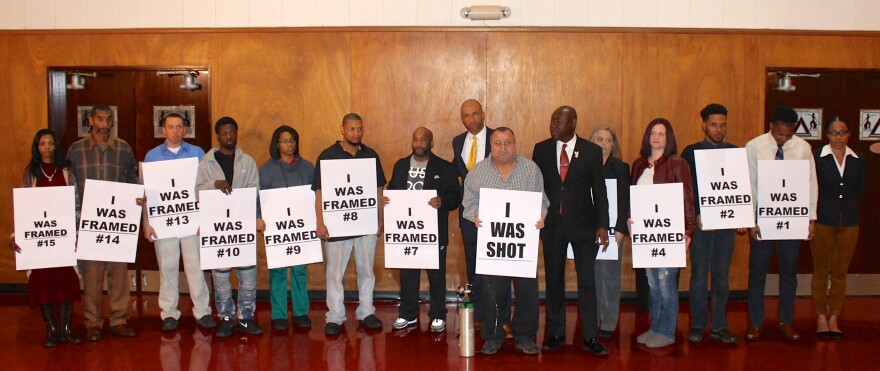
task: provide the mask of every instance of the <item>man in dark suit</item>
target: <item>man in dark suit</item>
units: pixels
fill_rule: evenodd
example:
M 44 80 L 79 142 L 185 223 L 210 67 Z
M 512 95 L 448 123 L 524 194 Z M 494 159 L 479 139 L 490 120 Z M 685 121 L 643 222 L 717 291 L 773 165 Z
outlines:
M 490 138 L 494 130 L 485 126 L 484 121 L 485 116 L 481 104 L 472 98 L 461 104 L 461 121 L 467 131 L 455 137 L 452 142 L 453 150 L 453 168 L 463 184 L 468 173 L 475 165 L 490 155 Z M 481 298 L 482 278 L 475 273 L 477 234 L 477 229 L 474 223 L 464 218 L 461 208 L 459 214 L 459 221 L 465 252 L 468 282 L 473 286 L 471 297 L 475 307 L 475 327 L 479 329 L 482 325 L 482 303 Z M 512 330 L 509 324 L 511 309 L 511 301 L 509 297 L 502 301 L 503 304 L 500 313 L 501 322 L 508 338 L 512 338 Z
M 608 206 L 603 169 L 603 160 L 600 147 L 575 135 L 577 116 L 575 109 L 569 106 L 563 106 L 556 109 L 551 116 L 550 125 L 551 138 L 536 144 L 532 158 L 543 173 L 545 192 L 550 200 L 550 205 L 544 228 L 541 232 L 546 280 L 546 300 L 547 340 L 541 345 L 544 350 L 555 350 L 564 344 L 566 320 L 565 305 L 565 265 L 567 246 L 571 243 L 574 253 L 577 278 L 579 310 L 582 323 L 583 347 L 595 355 L 603 356 L 608 354 L 607 350 L 596 338 L 598 330 L 596 290 L 594 265 L 600 242 L 604 247 L 608 247 Z
M 446 328 L 446 254 L 448 243 L 448 217 L 449 211 L 457 208 L 461 200 L 461 188 L 450 163 L 432 153 L 433 135 L 427 128 L 419 127 L 414 132 L 412 138 L 412 154 L 397 161 L 393 169 L 393 174 L 388 185 L 388 190 L 437 190 L 437 195 L 429 200 L 428 204 L 437 210 L 439 242 L 439 268 L 425 270 L 429 281 L 431 330 L 434 333 L 444 332 Z M 421 269 L 400 269 L 401 303 L 399 309 L 399 315 L 392 325 L 394 329 L 400 330 L 417 324 L 419 311 L 419 292 Z M 385 197 L 386 204 L 392 201 Z

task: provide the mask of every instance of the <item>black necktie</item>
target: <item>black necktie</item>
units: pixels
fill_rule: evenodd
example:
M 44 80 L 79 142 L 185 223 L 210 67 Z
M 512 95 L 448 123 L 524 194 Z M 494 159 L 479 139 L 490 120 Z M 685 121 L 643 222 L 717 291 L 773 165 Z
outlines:
M 783 147 L 782 145 L 778 145 L 778 148 L 776 153 L 775 160 L 782 160 L 784 159 L 783 152 Z

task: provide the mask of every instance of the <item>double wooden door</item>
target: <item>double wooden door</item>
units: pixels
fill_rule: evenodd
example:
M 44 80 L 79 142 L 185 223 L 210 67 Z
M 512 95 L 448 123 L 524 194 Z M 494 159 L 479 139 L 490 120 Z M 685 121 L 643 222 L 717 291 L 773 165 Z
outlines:
M 65 151 L 76 141 L 88 134 L 88 124 L 83 111 L 96 104 L 106 104 L 114 109 L 116 123 L 115 127 L 116 135 L 130 144 L 138 161 L 143 161 L 147 152 L 164 141 L 157 121 L 162 115 L 172 112 L 184 112 L 187 129 L 185 140 L 206 150 L 211 147 L 212 129 L 210 110 L 210 87 L 211 75 L 208 67 L 50 67 L 48 72 L 49 80 L 49 126 L 59 134 L 61 142 L 59 149 Z M 158 292 L 158 266 L 153 244 L 140 236 L 136 262 L 128 266 L 133 275 L 133 291 Z M 72 73 L 95 74 L 83 78 L 82 88 L 70 86 Z M 185 87 L 186 77 L 192 73 L 197 73 L 198 88 Z

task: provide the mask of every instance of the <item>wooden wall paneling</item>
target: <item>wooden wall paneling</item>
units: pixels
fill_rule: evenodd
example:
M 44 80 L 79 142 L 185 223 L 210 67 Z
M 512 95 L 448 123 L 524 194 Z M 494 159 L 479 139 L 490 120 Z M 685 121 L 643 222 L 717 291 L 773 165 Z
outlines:
M 339 138 L 339 119 L 350 110 L 350 35 L 343 32 L 323 33 L 300 33 L 278 34 L 244 33 L 217 34 L 217 58 L 213 62 L 212 136 L 214 122 L 222 116 L 232 116 L 239 124 L 238 145 L 261 165 L 269 158 L 268 147 L 273 131 L 280 125 L 288 124 L 297 129 L 300 135 L 300 155 L 313 163 L 320 152 Z M 309 268 L 309 290 L 325 290 L 324 264 L 311 264 Z M 264 248 L 260 245 L 258 259 L 260 289 L 268 289 L 268 273 L 266 269 Z
M 618 62 L 621 52 L 621 36 L 616 34 L 558 33 L 538 33 L 513 32 L 490 34 L 488 50 L 488 102 L 486 106 L 488 122 L 492 127 L 507 126 L 513 129 L 517 137 L 517 153 L 531 159 L 535 144 L 548 138 L 550 117 L 557 106 L 568 105 L 574 107 L 578 113 L 577 135 L 588 139 L 594 126 L 601 123 L 619 130 L 621 122 L 621 66 Z M 567 262 L 566 267 L 566 290 L 576 291 L 576 275 L 573 262 Z M 544 276 L 543 252 L 538 257 L 539 286 L 542 291 L 545 283 Z
M 630 164 L 637 157 L 645 127 L 650 120 L 656 117 L 665 117 L 673 123 L 679 153 L 688 145 L 703 139 L 699 110 L 709 103 L 715 102 L 723 104 L 729 109 L 729 122 L 728 141 L 742 147 L 750 137 L 762 107 L 753 91 L 763 88 L 762 70 L 754 65 L 757 52 L 757 40 L 754 36 L 727 35 L 629 34 L 624 36 L 623 122 L 625 157 Z M 743 235 L 737 239 L 730 276 L 731 290 L 743 290 L 747 288 L 748 258 L 748 241 Z M 681 272 L 680 289 L 685 292 L 689 287 L 690 268 Z M 631 257 L 627 254 L 625 266 L 631 264 Z
M 387 180 L 391 178 L 394 162 L 411 153 L 411 134 L 416 127 L 425 126 L 434 133 L 434 153 L 447 160 L 452 161 L 451 139 L 464 130 L 460 120 L 460 104 L 471 97 L 485 102 L 486 92 L 486 33 L 456 32 L 443 33 L 437 32 L 365 32 L 352 34 L 352 47 L 352 111 L 363 116 L 365 128 L 364 143 L 378 151 Z M 463 247 L 457 221 L 457 210 L 450 213 L 449 244 L 447 248 L 447 289 L 451 290 L 466 283 L 466 270 Z M 384 268 L 384 245 L 379 242 L 375 257 L 376 291 L 399 291 L 399 270 Z M 353 261 L 344 280 L 347 287 L 356 287 Z M 422 280 L 422 287 L 427 290 L 427 280 Z M 335 139 L 340 138 L 337 130 Z
M 195 66 L 208 66 L 215 59 L 216 41 L 217 35 L 212 33 L 136 33 L 126 34 L 99 33 L 89 35 L 89 62 L 82 65 L 103 66 L 172 66 L 176 65 Z
M 0 182 L 3 190 L 0 194 L 0 204 L 4 205 L 5 212 L 0 213 L 0 234 L 5 238 L 13 232 L 12 188 L 20 187 L 23 170 L 31 158 L 30 149 L 33 137 L 37 130 L 48 127 L 47 66 L 53 65 L 82 63 L 86 61 L 88 45 L 86 37 L 75 35 L 1 35 L 0 40 L 0 65 L 5 70 L 0 76 L 0 117 L 4 118 L 8 143 L 14 145 L 5 146 L 0 151 L 5 159 L 0 165 Z M 0 283 L 23 283 L 28 282 L 24 273 L 15 271 L 15 259 L 13 254 L 0 254 Z M 67 148 L 58 148 L 65 152 Z

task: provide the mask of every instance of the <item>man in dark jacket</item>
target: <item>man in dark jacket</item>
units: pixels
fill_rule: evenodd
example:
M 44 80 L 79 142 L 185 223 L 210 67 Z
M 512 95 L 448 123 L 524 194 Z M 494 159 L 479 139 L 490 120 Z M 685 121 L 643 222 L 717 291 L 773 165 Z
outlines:
M 439 242 L 439 269 L 425 270 L 429 279 L 431 331 L 437 333 L 445 331 L 446 325 L 445 289 L 446 285 L 446 248 L 448 244 L 448 213 L 459 206 L 461 190 L 451 163 L 432 154 L 433 134 L 428 128 L 418 127 L 412 135 L 412 154 L 397 161 L 393 169 L 393 174 L 388 186 L 389 190 L 437 190 L 437 195 L 429 200 L 428 204 L 437 209 Z M 418 301 L 421 271 L 416 269 L 400 269 L 401 301 L 398 317 L 392 325 L 394 329 L 402 329 L 415 325 L 418 317 Z M 392 201 L 386 196 L 386 203 Z

